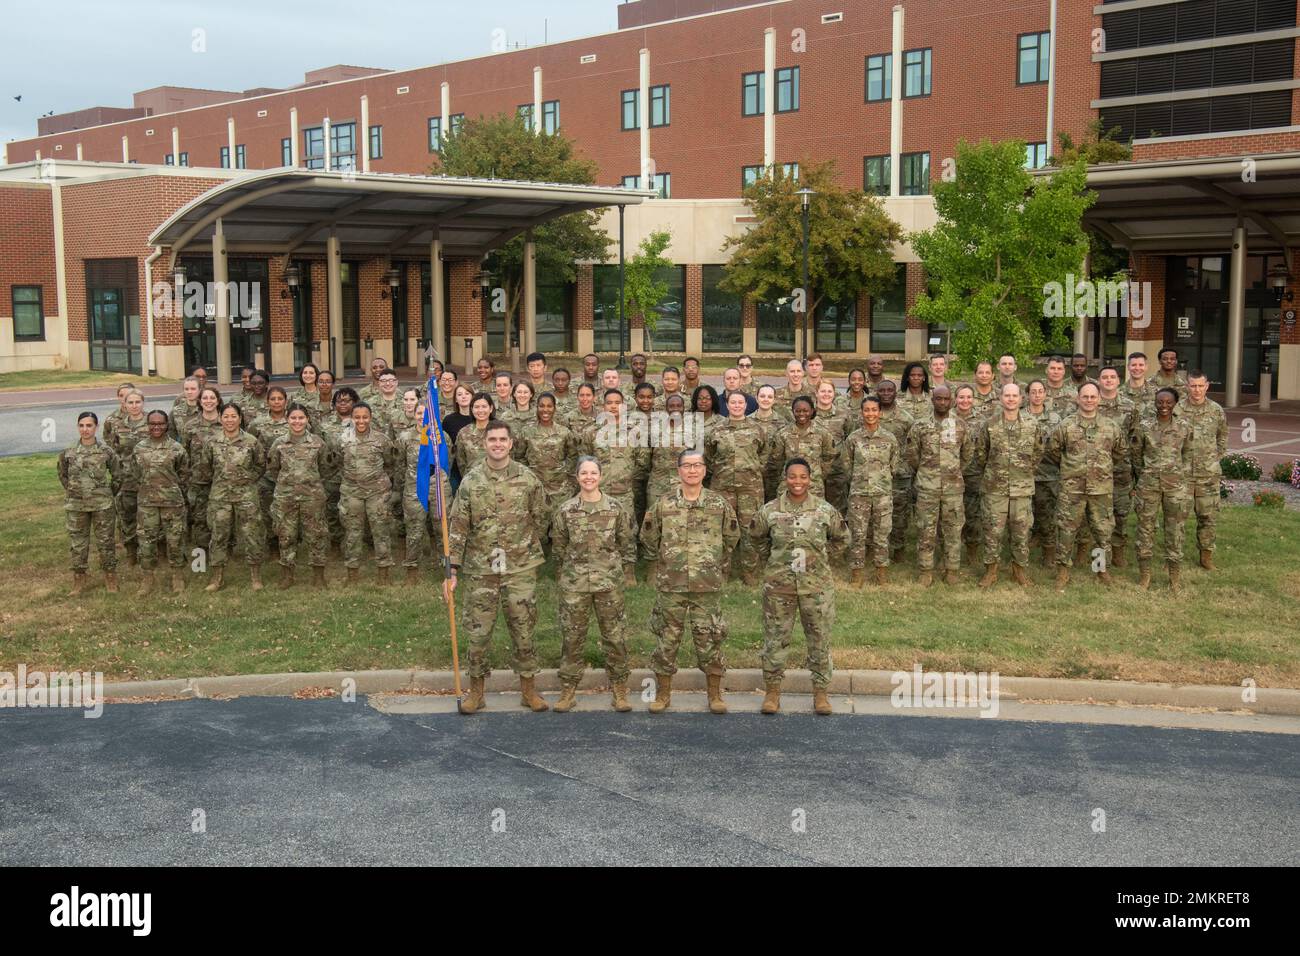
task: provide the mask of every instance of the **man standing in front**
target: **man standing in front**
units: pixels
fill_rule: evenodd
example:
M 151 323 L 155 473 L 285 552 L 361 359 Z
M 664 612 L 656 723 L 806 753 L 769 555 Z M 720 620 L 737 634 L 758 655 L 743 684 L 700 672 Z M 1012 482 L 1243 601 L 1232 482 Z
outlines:
M 1192 425 L 1192 447 L 1191 475 L 1201 567 L 1208 571 L 1216 570 L 1213 560 L 1216 543 L 1216 523 L 1220 502 L 1219 487 L 1222 474 L 1220 460 L 1227 452 L 1227 423 L 1223 407 L 1208 398 L 1209 381 L 1204 371 L 1194 370 L 1187 377 L 1187 401 L 1177 406 L 1177 415 Z
M 1003 536 L 1007 533 L 1012 561 L 1012 577 L 1020 587 L 1029 587 L 1029 581 L 1025 573 L 1029 556 L 1029 538 L 1033 523 L 1033 500 L 1035 489 L 1035 475 L 1042 452 L 1039 429 L 1036 420 L 1020 414 L 1022 399 L 1020 386 L 1013 382 L 1001 385 L 1000 404 L 1002 411 L 981 429 L 982 454 L 985 464 L 981 487 L 983 514 L 983 554 L 985 572 L 978 585 L 985 589 L 996 583 Z
M 1116 569 L 1126 566 L 1129 517 L 1132 511 L 1134 479 L 1131 461 L 1130 447 L 1136 436 L 1138 423 L 1146 417 L 1135 403 L 1122 394 L 1117 369 L 1108 366 L 1099 371 L 1098 382 L 1100 397 L 1098 405 L 1099 414 L 1114 421 L 1120 427 L 1124 442 L 1123 459 L 1117 462 L 1114 478 L 1114 532 L 1111 544 L 1111 560 Z
M 1078 389 L 1074 384 L 1066 381 L 1066 360 L 1060 356 L 1052 356 L 1048 361 L 1046 367 L 1046 395 L 1049 410 L 1056 412 L 1063 417 L 1073 413 Z
M 649 506 L 640 532 L 643 555 L 652 562 L 656 600 L 650 623 L 658 643 L 651 662 L 656 675 L 656 698 L 649 706 L 650 713 L 661 713 L 670 706 L 673 675 L 677 672 L 677 653 L 685 628 L 691 626 L 698 666 L 706 675 L 710 713 L 726 714 L 721 685 L 726 668 L 722 647 L 727 631 L 721 608 L 721 591 L 729 571 L 729 558 L 739 542 L 741 533 L 736 513 L 722 496 L 705 488 L 706 465 L 703 450 L 686 449 L 678 455 L 679 486 Z
M 484 687 L 491 670 L 486 659 L 491 636 L 502 604 L 513 647 L 512 666 L 520 680 L 521 704 L 536 712 L 548 710 L 547 702 L 533 689 L 539 667 L 532 640 L 537 620 L 536 584 L 537 570 L 544 562 L 541 541 L 548 531 L 550 515 L 541 481 L 525 466 L 511 459 L 514 443 L 508 424 L 495 420 L 488 423 L 485 439 L 486 457 L 482 465 L 471 470 L 461 482 L 449 517 L 450 575 L 444 583 L 444 594 L 450 603 L 462 569 L 468 582 L 463 590 L 462 625 L 469 643 L 470 694 L 459 705 L 462 714 L 473 714 L 485 708 Z
M 1091 383 L 1096 384 L 1096 380 L 1088 375 L 1088 357 L 1082 353 L 1074 353 L 1071 357 L 1070 364 L 1071 378 L 1070 383 L 1075 387 L 1076 393 L 1084 384 Z
M 1174 389 L 1180 402 L 1185 402 L 1187 398 L 1187 375 L 1178 369 L 1179 361 L 1178 352 L 1172 348 L 1163 348 L 1158 353 L 1158 359 L 1159 369 L 1154 377 L 1154 384 L 1158 387 L 1169 387 Z
M 1154 399 L 1157 386 L 1146 378 L 1148 360 L 1145 353 L 1135 351 L 1128 356 L 1128 367 L 1129 377 L 1121 389 L 1121 393 L 1134 402 L 1143 418 L 1154 416 Z
M 945 548 L 945 582 L 950 585 L 958 583 L 964 521 L 964 472 L 973 457 L 972 441 L 966 423 L 951 412 L 952 398 L 949 388 L 945 386 L 931 393 L 933 415 L 915 423 L 909 431 L 904 459 L 914 472 L 915 506 L 918 528 L 917 548 L 920 586 L 929 587 L 933 582 L 936 539 L 942 525 Z
M 955 383 L 948 382 L 946 375 L 948 368 L 948 361 L 946 355 L 940 354 L 931 355 L 929 360 L 930 380 L 931 390 L 940 385 L 954 387 Z

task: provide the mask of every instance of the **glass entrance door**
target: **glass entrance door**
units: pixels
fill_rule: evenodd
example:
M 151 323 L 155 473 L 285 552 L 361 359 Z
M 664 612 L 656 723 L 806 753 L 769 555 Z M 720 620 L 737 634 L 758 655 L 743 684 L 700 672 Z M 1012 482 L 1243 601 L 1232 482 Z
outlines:
M 390 290 L 392 306 L 392 335 L 393 363 L 394 367 L 404 367 L 410 364 L 409 351 L 409 326 L 407 302 L 406 268 L 402 265 L 399 269 L 403 280 L 397 288 Z
M 91 336 L 91 368 L 115 371 L 139 372 L 137 343 L 131 343 L 129 319 L 126 315 L 124 290 L 112 288 L 95 288 L 90 290 Z
M 271 374 L 271 351 L 267 325 L 269 284 L 267 260 L 261 259 L 244 259 L 232 258 L 228 260 L 228 285 L 226 291 L 215 288 L 211 258 L 183 259 L 186 274 L 185 321 L 185 354 L 187 371 L 200 364 L 212 371 L 216 369 L 216 296 L 224 295 L 231 324 L 230 336 L 232 369 L 256 366 L 260 351 L 264 370 Z M 202 285 L 202 296 L 191 303 L 188 288 L 192 282 Z
M 1266 360 L 1273 373 L 1271 397 L 1277 399 L 1278 372 L 1280 357 L 1280 325 L 1281 309 L 1275 306 L 1269 307 L 1247 307 L 1245 313 L 1244 341 L 1242 371 L 1242 393 L 1258 396 L 1262 361 Z
M 343 335 L 342 352 L 346 370 L 357 370 L 361 367 L 360 316 L 358 276 L 358 263 L 348 261 L 340 264 L 342 287 L 342 315 Z
M 311 361 L 312 317 L 311 263 L 306 261 L 293 263 L 299 268 L 300 281 L 299 286 L 292 292 L 294 363 L 295 369 L 300 369 Z

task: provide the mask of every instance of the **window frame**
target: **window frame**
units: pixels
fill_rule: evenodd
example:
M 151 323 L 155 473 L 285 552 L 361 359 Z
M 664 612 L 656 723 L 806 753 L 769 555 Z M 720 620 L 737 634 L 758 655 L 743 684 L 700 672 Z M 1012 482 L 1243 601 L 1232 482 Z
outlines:
M 1044 168 L 1047 166 L 1050 160 L 1050 154 L 1047 148 L 1048 144 L 1044 141 L 1040 142 L 1026 142 L 1026 169 L 1033 170 Z M 1042 164 L 1036 162 L 1040 154 L 1042 158 Z M 1033 152 L 1031 160 L 1031 149 Z
M 15 342 L 46 341 L 45 316 L 43 302 L 43 285 L 15 284 L 11 286 L 11 320 L 13 324 L 13 338 Z M 20 304 L 26 306 L 36 305 L 39 334 L 19 334 L 19 308 Z M 18 303 L 17 296 L 20 290 L 35 290 L 36 298 L 35 303 L 29 302 Z
M 902 94 L 903 99 L 925 98 L 932 95 L 932 47 L 916 48 L 904 51 L 902 78 L 903 87 Z M 908 94 L 909 84 L 909 66 L 908 57 L 913 54 L 921 54 L 921 60 L 920 67 L 922 84 L 924 88 L 923 92 Z
M 442 136 L 442 118 L 440 114 L 439 116 L 429 117 L 427 122 L 428 150 L 431 153 L 437 153 L 441 151 Z
M 1017 35 L 1016 58 L 1016 68 L 1017 86 L 1041 85 L 1048 83 L 1050 74 L 1050 54 L 1051 32 L 1047 31 L 1031 31 Z M 1029 80 L 1023 80 L 1021 73 L 1021 56 L 1027 49 L 1024 45 L 1024 40 L 1029 37 L 1034 37 L 1037 41 L 1035 45 L 1036 67 L 1036 74 L 1041 79 Z M 1045 37 L 1047 45 L 1046 50 L 1042 49 Z
M 219 168 L 230 168 L 230 151 L 228 145 L 223 145 L 219 147 Z
M 865 56 L 864 77 L 864 103 L 888 102 L 892 100 L 892 52 Z M 881 87 L 883 96 L 877 97 L 871 97 L 870 92 L 871 75 L 873 71 L 872 60 L 880 60 L 882 76 Z
M 178 165 L 182 167 L 189 167 L 189 160 L 188 151 L 182 151 L 179 155 Z
M 779 68 L 774 71 L 774 114 L 799 112 L 800 105 L 801 71 L 798 65 L 790 67 Z M 780 106 L 783 83 L 789 86 L 793 105 L 783 109 Z M 782 79 L 782 73 L 786 74 L 785 80 Z
M 922 196 L 931 194 L 930 157 L 929 150 L 900 154 L 900 173 L 899 186 L 900 196 Z M 915 191 L 915 187 L 910 191 L 906 184 L 906 174 L 909 168 L 909 161 L 914 161 L 923 156 L 923 191 Z
M 355 120 L 330 124 L 330 162 L 332 171 L 359 171 L 361 167 L 358 161 L 358 140 Z M 343 130 L 349 130 L 351 149 L 347 150 L 342 150 L 337 147 L 340 134 Z M 343 166 L 341 162 L 343 157 L 351 157 L 351 166 Z
M 671 109 L 670 84 L 661 84 L 648 87 L 650 104 L 649 123 L 650 128 L 664 128 L 670 126 L 671 120 Z M 661 122 L 655 122 L 656 109 L 657 105 L 661 107 Z M 658 93 L 658 104 L 656 101 Z
M 874 154 L 863 156 L 863 192 L 869 195 L 883 196 L 887 197 L 891 194 L 892 184 L 892 159 L 891 154 Z M 868 171 L 868 164 L 873 161 L 878 161 L 883 178 L 883 184 L 875 189 L 869 188 Z
M 761 116 L 764 114 L 764 71 L 742 73 L 741 80 L 741 117 Z M 755 112 L 748 112 L 746 107 L 747 81 L 755 78 L 754 88 L 756 108 Z
M 383 159 L 383 126 L 381 124 L 368 126 L 368 139 L 367 148 L 370 160 Z
M 293 162 L 292 155 L 292 137 L 283 137 L 281 140 L 281 154 L 282 166 L 287 167 L 292 166 Z
M 531 131 L 533 130 L 533 103 L 520 104 L 517 108 L 517 115 L 519 119 L 523 120 L 526 128 Z
M 640 130 L 640 112 L 639 89 L 625 89 L 620 92 L 620 131 L 629 131 Z M 632 110 L 632 124 L 628 126 L 628 109 L 630 105 Z
M 543 101 L 542 106 L 541 133 L 548 135 L 554 135 L 559 132 L 561 124 L 560 115 L 560 103 L 558 99 Z
M 303 141 L 303 149 L 301 157 L 305 168 L 323 170 L 325 166 L 324 159 L 325 154 L 324 125 L 312 127 L 306 127 L 302 129 Z M 320 152 L 312 152 L 311 146 L 314 133 L 319 138 Z
M 458 134 L 464 126 L 465 118 L 465 114 L 463 113 L 454 113 L 449 116 L 448 131 L 448 136 L 453 136 Z
M 247 168 L 246 155 L 246 144 L 237 144 L 235 154 L 235 168 L 239 169 L 243 169 Z
M 175 165 L 175 157 L 173 153 L 165 154 L 164 161 L 164 165 L 172 166 Z
M 741 169 L 741 187 L 742 193 L 751 185 L 763 176 L 765 168 L 763 164 L 752 164 L 750 165 L 743 165 Z M 752 170 L 755 174 L 752 179 L 747 180 L 747 174 Z

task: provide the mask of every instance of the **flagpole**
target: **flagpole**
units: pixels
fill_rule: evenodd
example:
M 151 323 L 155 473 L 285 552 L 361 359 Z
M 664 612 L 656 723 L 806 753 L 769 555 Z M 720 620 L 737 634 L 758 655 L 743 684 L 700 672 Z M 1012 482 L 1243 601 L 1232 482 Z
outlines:
M 450 554 L 447 518 L 447 506 L 443 496 L 442 474 L 438 446 L 442 444 L 441 430 L 435 416 L 440 409 L 434 409 L 434 390 L 429 388 L 426 398 L 430 423 L 429 440 L 433 446 L 434 482 L 434 492 L 440 518 L 441 537 L 443 560 L 444 584 L 450 577 Z M 448 603 L 454 689 L 458 702 L 462 696 L 461 674 L 459 664 L 454 591 L 443 588 Z

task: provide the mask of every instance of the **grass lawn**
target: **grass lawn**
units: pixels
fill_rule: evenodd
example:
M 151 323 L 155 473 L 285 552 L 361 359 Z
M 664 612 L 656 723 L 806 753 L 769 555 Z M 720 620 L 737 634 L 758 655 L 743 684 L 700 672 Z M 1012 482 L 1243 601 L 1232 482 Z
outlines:
M 114 387 L 124 382 L 142 385 L 165 384 L 174 380 L 133 374 L 84 370 L 36 370 L 0 373 L 0 391 L 13 391 L 43 389 L 65 389 L 95 387 Z
M 989 594 L 974 587 L 975 569 L 964 569 L 963 585 L 917 589 L 913 560 L 891 571 L 895 583 L 882 591 L 839 588 L 833 659 L 840 668 L 910 669 L 915 661 L 935 670 L 994 670 L 1010 675 L 1236 684 L 1251 677 L 1261 686 L 1300 687 L 1300 514 L 1236 507 L 1220 513 L 1218 574 L 1186 569 L 1184 596 L 1171 600 L 1161 571 L 1150 594 L 1136 589 L 1133 567 L 1115 572 L 1121 582 L 1110 593 L 1081 578 L 1062 596 L 1050 588 L 1050 572 L 1034 567 L 1035 588 L 1026 592 L 1002 582 Z M 10 589 L 0 607 L 0 670 L 13 671 L 21 661 L 30 668 L 104 671 L 108 680 L 346 669 L 447 668 L 451 660 L 446 617 L 433 576 L 418 594 L 396 585 L 383 591 L 366 583 L 352 594 L 337 587 L 343 568 L 332 558 L 328 576 L 337 584 L 326 595 L 301 585 L 285 594 L 274 588 L 276 569 L 269 569 L 267 591 L 251 594 L 244 565 L 232 563 L 226 590 L 208 596 L 197 579 L 182 597 L 160 592 L 146 604 L 134 594 L 139 574 L 122 566 L 122 594 L 108 596 L 94 571 L 95 590 L 76 602 L 68 596 L 67 542 L 52 454 L 0 460 L 0 565 Z M 762 640 L 761 597 L 756 591 L 733 583 L 724 594 L 730 632 L 725 651 L 732 667 L 758 667 Z M 654 592 L 641 585 L 628 594 L 629 637 L 634 666 L 646 666 L 654 643 L 647 627 Z M 540 617 L 536 639 L 543 666 L 558 666 L 560 645 L 549 570 L 540 589 Z M 508 639 L 500 623 L 491 656 L 494 667 L 506 668 Z M 797 627 L 790 666 L 803 666 L 803 639 Z M 681 651 L 680 666 L 694 666 L 688 638 Z M 589 642 L 589 661 L 600 664 L 594 633 Z

